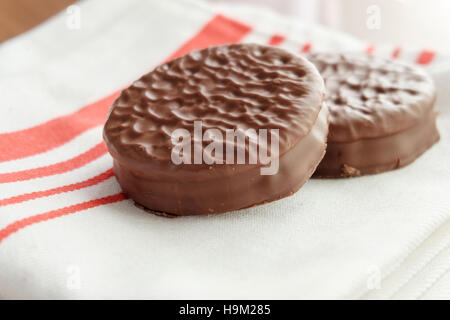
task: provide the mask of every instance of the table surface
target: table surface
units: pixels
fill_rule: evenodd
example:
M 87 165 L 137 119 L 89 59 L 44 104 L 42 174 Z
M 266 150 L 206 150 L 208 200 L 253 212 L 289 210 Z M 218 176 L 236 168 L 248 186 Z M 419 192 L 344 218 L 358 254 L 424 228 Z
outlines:
M 0 0 L 0 43 L 30 29 L 35 26 L 44 21 L 76 1 L 74 0 L 38 0 L 40 1 L 32 0 Z

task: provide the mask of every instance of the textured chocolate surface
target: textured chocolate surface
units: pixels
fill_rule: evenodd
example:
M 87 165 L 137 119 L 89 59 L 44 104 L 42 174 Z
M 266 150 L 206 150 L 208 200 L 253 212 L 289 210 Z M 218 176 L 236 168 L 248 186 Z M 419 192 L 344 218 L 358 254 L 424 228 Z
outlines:
M 363 54 L 344 54 L 318 53 L 309 55 L 308 59 L 315 64 L 324 79 L 327 92 L 327 103 L 330 113 L 330 130 L 329 141 L 353 141 L 358 139 L 378 137 L 395 133 L 417 124 L 433 106 L 436 93 L 432 80 L 421 68 L 396 61 Z
M 221 130 L 239 128 L 243 129 L 280 128 L 280 153 L 283 153 L 310 131 L 317 117 L 324 96 L 323 82 L 313 67 L 302 58 L 292 55 L 284 50 L 265 46 L 235 44 L 191 52 L 183 57 L 162 65 L 142 77 L 122 92 L 114 103 L 105 128 L 106 138 L 117 151 L 140 161 L 155 159 L 165 161 L 170 159 L 171 143 L 170 135 L 176 128 L 184 128 L 193 133 L 194 120 L 201 120 L 204 130 L 215 128 Z
M 251 44 L 235 44 L 196 51 L 158 67 L 135 82 L 121 93 L 113 105 L 104 129 L 104 138 L 108 148 L 114 159 L 114 170 L 117 178 L 125 192 L 139 204 L 150 210 L 178 215 L 209 214 L 239 209 L 275 200 L 290 195 L 299 189 L 312 174 L 324 153 L 328 129 L 326 108 L 322 108 L 325 92 L 323 81 L 314 66 L 305 59 L 278 48 Z M 193 139 L 194 121 L 202 121 L 203 130 L 217 129 L 224 134 L 227 129 L 241 130 L 252 129 L 279 129 L 279 147 L 280 161 L 278 174 L 261 177 L 259 164 L 184 164 L 176 165 L 171 162 L 171 133 L 178 128 L 188 129 Z
M 325 81 L 327 93 L 327 103 L 330 114 L 330 122 L 327 152 L 315 175 L 328 177 L 353 176 L 370 173 L 375 173 L 393 169 L 406 165 L 414 160 L 440 138 L 435 123 L 435 113 L 433 109 L 436 93 L 432 79 L 421 68 L 401 62 L 363 54 L 350 54 L 316 53 L 308 56 L 318 69 Z

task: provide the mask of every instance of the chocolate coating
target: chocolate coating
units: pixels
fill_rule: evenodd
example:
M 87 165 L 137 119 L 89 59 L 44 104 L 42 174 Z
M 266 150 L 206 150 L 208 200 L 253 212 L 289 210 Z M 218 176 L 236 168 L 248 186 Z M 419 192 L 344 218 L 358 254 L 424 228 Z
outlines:
M 348 54 L 316 53 L 308 56 L 318 69 L 325 81 L 327 92 L 326 99 L 330 114 L 330 122 L 327 152 L 314 176 L 331 177 L 343 177 L 382 172 L 400 167 L 412 162 L 440 138 L 435 123 L 436 114 L 433 109 L 436 96 L 436 92 L 432 79 L 421 68 L 401 62 L 363 54 Z
M 114 172 L 125 193 L 147 209 L 177 215 L 207 214 L 225 212 L 279 199 L 297 191 L 311 175 L 323 156 L 326 144 L 327 126 L 327 108 L 322 108 L 325 91 L 323 81 L 314 66 L 305 59 L 291 54 L 282 49 L 252 44 L 233 44 L 196 51 L 157 67 L 151 72 L 143 76 L 122 92 L 113 104 L 104 129 L 104 137 L 109 151 L 114 159 Z M 216 129 L 225 136 L 227 129 L 241 130 L 254 129 L 279 129 L 279 171 L 276 175 L 264 176 L 260 174 L 261 164 L 185 164 L 175 165 L 171 160 L 172 143 L 171 136 L 173 131 L 180 128 L 185 129 L 194 137 L 194 121 L 202 121 L 203 130 Z M 244 149 L 248 160 L 249 149 L 247 144 Z

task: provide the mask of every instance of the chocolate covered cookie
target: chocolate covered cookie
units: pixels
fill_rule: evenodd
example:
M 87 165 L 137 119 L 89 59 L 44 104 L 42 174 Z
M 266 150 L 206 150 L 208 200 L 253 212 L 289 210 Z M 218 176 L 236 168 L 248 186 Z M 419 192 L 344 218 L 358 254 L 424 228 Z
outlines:
M 431 78 L 419 67 L 400 62 L 362 54 L 348 54 L 316 53 L 308 56 L 318 69 L 325 81 L 327 93 L 327 103 L 330 115 L 330 122 L 327 151 L 324 158 L 315 172 L 315 176 L 324 177 L 346 177 L 377 173 L 402 167 L 412 162 L 440 139 L 436 124 L 436 113 L 433 108 L 436 96 L 436 91 Z
M 315 67 L 305 59 L 279 48 L 250 44 L 233 44 L 194 51 L 182 57 L 162 65 L 142 77 L 122 92 L 113 104 L 104 129 L 104 139 L 114 160 L 114 172 L 125 193 L 142 207 L 153 212 L 169 216 L 214 214 L 249 207 L 279 199 L 294 194 L 310 177 L 325 153 L 328 130 L 327 109 L 323 107 L 325 90 L 323 81 Z

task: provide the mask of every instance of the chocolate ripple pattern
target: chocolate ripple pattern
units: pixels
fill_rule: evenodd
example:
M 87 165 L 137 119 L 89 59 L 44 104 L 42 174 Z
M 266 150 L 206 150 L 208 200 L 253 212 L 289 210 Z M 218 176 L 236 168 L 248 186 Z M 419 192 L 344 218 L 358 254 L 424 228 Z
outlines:
M 327 103 L 330 113 L 330 132 L 329 141 L 353 141 L 358 139 L 371 138 L 393 134 L 419 122 L 433 107 L 436 91 L 431 77 L 421 68 L 398 61 L 361 54 L 349 54 L 318 53 L 307 56 L 315 65 L 324 79 L 327 90 Z
M 304 63 L 301 59 L 281 49 L 257 45 L 235 45 L 212 47 L 199 51 L 191 52 L 183 57 L 162 65 L 142 77 L 121 93 L 114 104 L 105 127 L 106 137 L 121 152 L 134 152 L 136 157 L 143 159 L 152 158 L 162 160 L 170 160 L 171 134 L 176 128 L 184 128 L 192 132 L 195 120 L 201 120 L 204 129 L 215 128 L 224 133 L 226 129 L 238 128 L 244 130 L 248 129 L 275 128 L 280 129 L 280 153 L 286 152 L 289 148 L 307 134 L 316 120 L 323 97 L 322 83 L 312 66 Z
M 440 139 L 436 126 L 436 113 L 434 109 L 436 90 L 431 77 L 420 67 L 394 60 L 354 53 L 313 53 L 307 56 L 315 64 L 325 81 L 327 93 L 326 99 L 330 114 L 330 123 L 327 153 L 314 175 L 324 177 L 343 177 L 382 172 L 405 166 L 413 161 Z
M 104 137 L 109 151 L 114 159 L 114 173 L 124 191 L 140 207 L 165 216 L 214 214 L 241 209 L 273 201 L 293 194 L 309 179 L 325 153 L 326 137 L 328 133 L 327 110 L 324 106 L 325 89 L 323 81 L 315 67 L 306 59 L 279 48 L 253 44 L 232 44 L 195 51 L 158 67 L 143 76 L 122 92 L 113 105 L 104 129 Z M 270 157 L 276 157 L 275 170 L 266 175 L 261 168 L 268 169 L 262 161 L 251 163 L 222 162 L 202 163 L 191 162 L 173 163 L 171 153 L 174 149 L 172 135 L 178 128 L 190 133 L 187 144 L 196 145 L 195 125 L 198 121 L 205 130 L 213 129 L 226 136 L 229 130 L 245 132 L 249 130 L 278 130 L 276 155 L 272 150 L 273 142 L 271 138 Z M 205 142 L 212 141 L 231 145 L 235 151 L 241 147 L 235 139 L 222 141 L 213 136 Z M 245 143 L 245 158 L 249 160 L 255 150 Z M 202 142 L 203 151 L 207 150 L 207 143 Z M 258 140 L 258 149 L 265 148 Z

